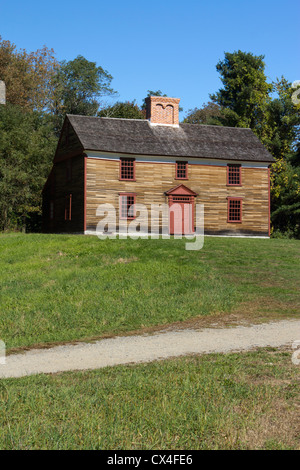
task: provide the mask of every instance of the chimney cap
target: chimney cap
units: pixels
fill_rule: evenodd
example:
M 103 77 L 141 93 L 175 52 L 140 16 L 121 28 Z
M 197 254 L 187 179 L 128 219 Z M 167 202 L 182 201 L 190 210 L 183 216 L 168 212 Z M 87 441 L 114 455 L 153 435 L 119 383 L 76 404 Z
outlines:
M 145 101 L 153 101 L 167 103 L 165 102 L 170 102 L 178 103 L 180 102 L 180 98 L 176 98 L 164 96 L 151 95 L 147 97 L 146 96 Z

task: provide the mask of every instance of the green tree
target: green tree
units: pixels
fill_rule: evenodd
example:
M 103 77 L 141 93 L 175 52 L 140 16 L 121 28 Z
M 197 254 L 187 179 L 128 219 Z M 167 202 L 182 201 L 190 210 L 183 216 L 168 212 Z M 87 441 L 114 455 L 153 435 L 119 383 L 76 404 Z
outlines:
M 292 100 L 292 91 L 291 84 L 283 77 L 272 84 L 274 89 L 278 96 L 274 98 L 268 103 L 266 117 L 266 122 L 269 134 L 265 135 L 264 143 L 272 155 L 277 159 L 291 157 L 295 152 L 297 144 L 300 139 L 299 127 L 300 125 L 300 110 L 295 105 Z
M 18 51 L 15 45 L 9 41 L 4 41 L 0 35 L 0 80 L 4 81 L 6 85 L 6 98 L 8 103 L 20 106 L 28 111 L 37 110 L 41 111 L 49 108 L 51 103 L 54 98 L 54 85 L 53 80 L 59 68 L 59 64 L 55 58 L 53 49 L 49 49 L 45 46 L 37 51 L 28 53 L 23 49 Z
M 42 189 L 50 170 L 57 141 L 48 117 L 38 112 L 27 112 L 19 107 L 8 104 L 6 106 L 0 105 L 0 229 L 4 230 L 24 226 L 32 215 L 41 215 L 41 201 Z
M 295 167 L 300 167 L 300 143 L 299 140 L 296 144 L 295 152 L 291 155 L 289 159 L 292 166 Z
M 217 64 L 217 70 L 220 74 L 223 86 L 216 94 L 209 96 L 213 101 L 189 112 L 184 122 L 203 124 L 223 125 L 233 127 L 250 127 L 275 158 L 276 162 L 272 165 L 271 172 L 272 221 L 274 230 L 288 233 L 293 236 L 300 237 L 300 150 L 300 125 L 299 106 L 293 102 L 292 95 L 295 91 L 287 80 L 283 77 L 272 84 L 268 83 L 264 72 L 265 68 L 264 57 L 239 51 L 232 53 L 225 53 L 225 59 Z M 276 93 L 275 98 L 271 93 Z
M 61 61 L 59 70 L 54 80 L 55 90 L 54 100 L 52 106 L 52 111 L 56 119 L 56 129 L 60 129 L 63 121 L 66 114 L 76 114 L 90 116 L 96 116 L 100 105 L 100 99 L 104 96 L 111 96 L 115 95 L 115 91 L 111 87 L 112 76 L 105 70 L 101 66 L 97 66 L 95 62 L 89 61 L 80 55 L 71 61 Z
M 192 124 L 215 125 L 221 125 L 221 119 L 223 110 L 219 105 L 211 101 L 203 104 L 201 108 L 196 108 L 189 110 L 183 122 L 186 123 Z
M 223 125 L 230 125 L 230 122 L 236 121 L 236 126 L 241 127 L 250 127 L 262 140 L 266 134 L 265 123 L 267 108 L 270 99 L 269 95 L 272 90 L 272 85 L 267 82 L 264 70 L 265 70 L 264 55 L 256 56 L 251 53 L 244 52 L 240 51 L 231 53 L 225 52 L 225 59 L 217 64 L 216 69 L 220 73 L 223 86 L 217 93 L 210 96 L 213 102 L 217 104 L 222 108 L 229 110 L 227 117 L 227 121 L 223 118 Z
M 300 238 L 300 167 L 295 168 L 286 160 L 282 158 L 276 161 L 272 166 L 271 173 L 271 186 L 272 210 L 271 219 L 274 230 L 279 231 L 292 237 Z
M 130 102 L 129 101 L 125 102 L 116 102 L 114 105 L 105 107 L 98 113 L 98 117 L 122 118 L 131 119 L 145 119 L 145 113 L 134 101 Z
M 190 110 L 183 122 L 193 124 L 213 125 L 235 127 L 239 127 L 240 118 L 235 112 L 231 110 L 226 108 L 222 108 L 214 102 L 209 102 L 201 107 L 203 108 L 197 108 Z

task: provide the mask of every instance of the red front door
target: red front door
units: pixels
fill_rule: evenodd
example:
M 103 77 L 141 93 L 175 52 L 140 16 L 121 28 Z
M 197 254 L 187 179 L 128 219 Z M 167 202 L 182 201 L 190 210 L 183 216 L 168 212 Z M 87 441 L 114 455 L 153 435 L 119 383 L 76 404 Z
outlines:
M 170 234 L 175 235 L 175 234 L 182 235 L 192 234 L 194 230 L 193 223 L 193 197 L 185 196 L 171 196 L 169 202 L 169 212 L 170 230 Z

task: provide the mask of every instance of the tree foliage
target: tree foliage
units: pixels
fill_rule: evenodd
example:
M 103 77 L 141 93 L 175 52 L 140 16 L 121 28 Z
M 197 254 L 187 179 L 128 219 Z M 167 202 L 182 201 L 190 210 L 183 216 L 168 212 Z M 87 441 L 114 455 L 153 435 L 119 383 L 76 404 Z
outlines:
M 299 125 L 300 127 L 300 114 L 299 110 L 292 100 L 292 91 L 291 84 L 283 77 L 280 79 L 273 83 L 273 89 L 277 96 L 268 102 L 266 116 L 266 123 L 265 125 L 268 130 L 266 134 L 263 142 L 271 153 L 276 159 L 287 158 L 294 152 L 300 140 Z
M 0 79 L 5 81 L 7 106 L 0 105 L 0 229 L 17 228 L 41 214 L 41 195 L 43 187 L 50 170 L 60 130 L 66 113 L 74 114 L 97 115 L 101 97 L 108 95 L 112 96 L 115 92 L 110 86 L 112 77 L 106 70 L 80 56 L 68 62 L 64 61 L 60 63 L 55 59 L 53 50 L 45 47 L 29 54 L 25 49 L 17 50 L 15 44 L 0 38 Z
M 30 216 L 41 213 L 41 199 L 42 189 L 50 170 L 57 141 L 48 117 L 35 111 L 30 113 L 19 107 L 8 104 L 6 106 L 0 105 L 0 228 L 3 230 L 20 226 L 25 224 Z
M 232 115 L 237 117 L 237 126 L 242 127 L 249 127 L 255 131 L 260 137 L 264 134 L 263 125 L 266 113 L 267 106 L 270 99 L 269 95 L 272 90 L 272 85 L 266 82 L 264 55 L 256 56 L 251 53 L 239 51 L 231 53 L 226 52 L 224 60 L 218 62 L 216 68 L 220 75 L 223 86 L 219 91 L 211 96 L 212 101 L 223 108 L 231 111 Z
M 272 166 L 271 173 L 271 183 L 272 211 L 271 218 L 274 230 L 294 237 L 300 238 L 300 167 L 295 167 L 291 165 L 291 163 L 283 158 L 276 161 Z
M 121 102 L 117 101 L 114 105 L 105 107 L 98 113 L 98 117 L 120 118 L 133 119 L 145 119 L 145 113 L 134 101 L 130 102 L 129 101 L 125 102 Z
M 101 67 L 79 55 L 73 60 L 67 62 L 62 60 L 60 67 L 54 79 L 55 92 L 51 110 L 56 118 L 56 128 L 60 130 L 65 114 L 76 114 L 90 116 L 96 116 L 100 105 L 100 99 L 104 96 L 111 96 L 115 95 L 115 91 L 111 87 L 112 76 L 105 70 Z
M 225 53 L 225 59 L 217 64 L 216 68 L 220 74 L 223 87 L 216 93 L 210 96 L 211 101 L 201 107 L 190 110 L 183 122 L 194 124 L 220 125 L 234 127 L 250 127 L 274 157 L 276 161 L 271 168 L 272 223 L 275 231 L 287 232 L 289 235 L 300 236 L 300 123 L 299 105 L 293 103 L 292 96 L 296 94 L 291 84 L 283 77 L 270 84 L 266 81 L 264 56 L 256 56 L 251 53 L 238 51 L 233 53 Z
M 28 53 L 24 49 L 17 51 L 16 46 L 9 41 L 3 40 L 0 35 L 0 80 L 4 81 L 6 85 L 6 98 L 8 103 L 16 105 L 31 111 L 35 110 L 41 111 L 49 108 L 54 98 L 54 78 L 56 75 L 59 67 L 59 63 L 54 56 L 54 51 L 45 46 L 37 51 Z
M 195 108 L 189 111 L 186 117 L 183 122 L 186 123 L 192 124 L 215 125 L 221 125 L 220 121 L 222 114 L 222 108 L 217 104 L 211 101 L 205 104 L 200 108 Z

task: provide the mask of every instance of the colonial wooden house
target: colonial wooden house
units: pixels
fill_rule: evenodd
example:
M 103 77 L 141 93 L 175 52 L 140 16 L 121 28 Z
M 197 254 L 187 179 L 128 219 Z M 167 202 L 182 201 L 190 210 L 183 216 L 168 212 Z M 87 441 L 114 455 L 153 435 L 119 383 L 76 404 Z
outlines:
M 182 211 L 178 221 L 175 216 L 168 222 L 170 234 L 176 233 L 176 226 L 183 225 L 185 232 L 193 232 L 195 228 L 194 206 L 198 203 L 204 204 L 206 234 L 269 236 L 270 218 L 270 183 L 269 168 L 274 159 L 250 129 L 200 125 L 179 124 L 179 99 L 163 97 L 149 97 L 147 101 L 146 120 L 87 117 L 75 115 L 66 115 L 54 160 L 53 167 L 43 190 L 43 224 L 45 232 L 95 233 L 99 218 L 96 213 L 98 205 L 105 203 L 113 204 L 122 220 L 130 221 L 135 218 L 134 204 L 141 203 L 150 208 L 151 204 L 166 204 L 192 209 Z

